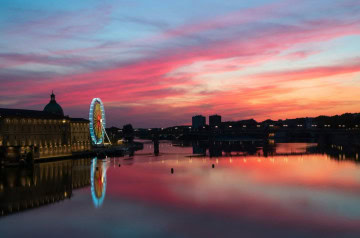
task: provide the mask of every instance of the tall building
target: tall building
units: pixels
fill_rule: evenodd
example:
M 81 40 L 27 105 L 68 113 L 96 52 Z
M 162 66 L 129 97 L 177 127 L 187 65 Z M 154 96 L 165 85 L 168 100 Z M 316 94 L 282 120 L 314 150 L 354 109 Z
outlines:
M 196 130 L 206 125 L 206 118 L 204 116 L 200 115 L 197 115 L 192 117 L 192 129 L 195 130 Z
M 89 125 L 89 121 L 84 119 L 78 119 L 65 116 L 60 105 L 56 103 L 54 94 L 52 92 L 50 102 L 45 107 L 43 111 L 16 109 L 10 109 L 0 108 L 0 155 L 14 160 L 14 162 L 20 157 L 25 156 L 29 156 L 35 159 L 70 155 L 74 152 L 87 150 L 91 148 L 90 142 Z
M 209 125 L 210 127 L 219 126 L 221 123 L 221 116 L 216 114 L 214 115 L 209 116 Z

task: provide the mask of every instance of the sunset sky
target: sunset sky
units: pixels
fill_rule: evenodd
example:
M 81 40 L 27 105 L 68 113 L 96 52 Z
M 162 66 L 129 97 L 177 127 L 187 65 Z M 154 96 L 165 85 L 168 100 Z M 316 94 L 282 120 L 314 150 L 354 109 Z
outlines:
M 160 127 L 190 123 L 194 114 L 208 115 L 217 113 L 223 116 L 223 120 L 236 120 L 253 118 L 257 120 L 340 114 L 346 112 L 360 112 L 360 0 L 288 0 L 282 1 L 246 0 L 187 0 L 175 1 L 145 0 L 141 1 L 127 0 L 100 1 L 48 0 L 25 1 L 21 0 L 2 0 L 0 10 L 0 107 L 42 110 L 49 100 L 52 89 L 65 114 L 74 117 L 87 117 L 90 103 L 93 97 L 101 98 L 105 106 L 108 125 L 121 126 L 125 123 L 131 123 L 136 127 Z

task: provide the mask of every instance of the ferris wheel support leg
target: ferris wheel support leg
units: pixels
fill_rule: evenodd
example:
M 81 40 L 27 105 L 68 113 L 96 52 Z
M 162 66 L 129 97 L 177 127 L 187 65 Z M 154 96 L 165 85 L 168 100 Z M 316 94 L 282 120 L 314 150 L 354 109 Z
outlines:
M 108 139 L 108 140 L 111 145 L 111 142 L 107 134 L 105 129 L 101 123 L 101 125 L 102 129 L 104 133 L 105 134 L 107 139 Z

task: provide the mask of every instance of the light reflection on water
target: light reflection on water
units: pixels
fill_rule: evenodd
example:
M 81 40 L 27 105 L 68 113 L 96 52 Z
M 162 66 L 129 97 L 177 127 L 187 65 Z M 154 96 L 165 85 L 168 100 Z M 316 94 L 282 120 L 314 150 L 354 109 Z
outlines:
M 106 193 L 107 178 L 106 174 L 108 166 L 108 160 L 99 160 L 99 162 L 97 158 L 94 158 L 91 163 L 91 170 L 90 174 L 91 178 L 91 193 L 93 201 L 95 207 L 101 207 L 104 201 Z
M 0 229 L 4 234 L 17 236 L 29 234 L 41 236 L 48 235 L 59 237 L 65 232 L 72 236 L 85 235 L 91 237 L 100 236 L 175 237 L 226 237 L 230 236 L 259 237 L 287 236 L 298 237 L 358 237 L 360 229 L 360 167 L 352 161 L 338 161 L 325 154 L 308 154 L 306 144 L 279 144 L 275 152 L 281 155 L 263 157 L 261 152 L 257 152 L 253 155 L 227 156 L 229 154 L 214 158 L 193 155 L 194 148 L 174 146 L 170 143 L 160 143 L 160 156 L 153 156 L 153 145 L 145 142 L 143 151 L 137 151 L 133 157 L 96 159 L 84 164 L 73 164 L 69 172 L 68 164 L 62 165 L 60 174 L 57 170 L 62 162 L 55 162 L 51 165 L 42 164 L 36 173 L 32 174 L 29 184 L 34 187 L 41 186 L 41 190 L 49 189 L 47 180 L 60 181 L 62 185 L 53 193 L 66 191 L 70 198 L 62 202 L 29 210 L 0 218 Z M 16 180 L 2 179 L 2 193 L 10 191 L 5 182 L 13 181 L 13 187 L 18 186 Z M 88 184 L 84 183 L 85 188 L 77 189 L 73 186 L 76 178 L 77 184 L 84 180 L 89 180 Z M 32 184 L 33 179 L 38 177 L 36 186 Z M 16 229 L 20 221 L 23 229 Z M 32 201 L 36 199 L 26 194 Z M 69 191 L 69 182 L 73 189 Z M 175 173 L 170 173 L 172 167 Z

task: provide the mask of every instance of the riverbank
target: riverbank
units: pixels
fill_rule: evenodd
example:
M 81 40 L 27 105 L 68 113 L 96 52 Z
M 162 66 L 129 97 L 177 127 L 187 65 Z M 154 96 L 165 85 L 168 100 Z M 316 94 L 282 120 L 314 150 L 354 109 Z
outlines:
M 41 157 L 35 158 L 33 154 L 29 154 L 25 156 L 20 155 L 15 157 L 0 156 L 0 167 L 4 167 L 23 166 L 23 165 L 27 166 L 31 165 L 35 163 L 44 162 L 54 161 L 67 159 L 88 158 L 92 158 L 96 157 L 101 159 L 107 157 L 120 157 L 133 154 L 135 151 L 143 149 L 143 143 L 139 142 L 132 142 L 130 143 L 126 143 L 119 145 L 110 145 L 98 147 L 94 147 L 90 150 L 75 152 L 67 154 L 55 155 L 50 155 L 45 157 Z

